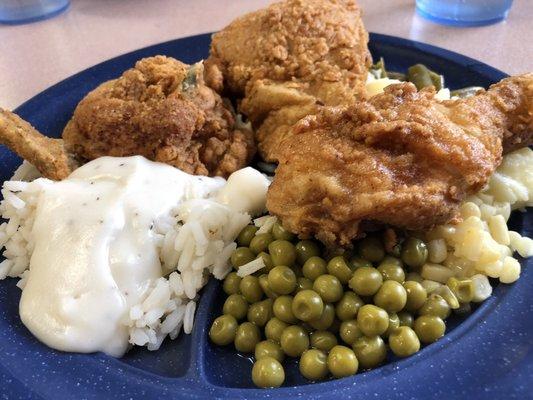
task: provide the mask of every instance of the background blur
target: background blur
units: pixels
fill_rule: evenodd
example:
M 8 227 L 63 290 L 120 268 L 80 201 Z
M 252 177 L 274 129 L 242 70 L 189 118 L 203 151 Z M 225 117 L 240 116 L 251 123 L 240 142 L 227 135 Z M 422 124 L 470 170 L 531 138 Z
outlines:
M 49 86 L 73 74 L 104 60 L 149 45 L 181 37 L 219 30 L 239 15 L 262 7 L 272 2 L 265 0 L 72 0 L 71 7 L 64 13 L 49 20 L 23 25 L 0 25 L 0 106 L 14 108 Z M 438 25 L 422 18 L 415 13 L 414 0 L 358 0 L 364 12 L 364 20 L 367 30 L 411 39 L 432 44 L 461 53 L 489 64 L 510 74 L 515 74 L 533 71 L 533 0 L 515 0 L 507 21 L 493 25 L 474 28 L 457 28 Z

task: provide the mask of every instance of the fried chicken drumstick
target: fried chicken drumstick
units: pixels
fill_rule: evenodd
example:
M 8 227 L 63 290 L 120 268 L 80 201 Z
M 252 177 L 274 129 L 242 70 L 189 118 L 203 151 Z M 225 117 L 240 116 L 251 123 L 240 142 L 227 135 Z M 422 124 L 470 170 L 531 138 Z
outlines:
M 354 0 L 286 0 L 238 18 L 223 30 L 213 35 L 210 54 L 206 62 L 206 82 L 217 90 L 242 99 L 240 110 L 248 116 L 257 131 L 256 136 L 259 150 L 264 159 L 271 161 L 277 160 L 277 146 L 289 130 L 290 126 L 306 115 L 318 112 L 322 105 L 332 105 L 349 104 L 364 96 L 367 72 L 372 60 L 367 47 L 368 35 L 361 20 L 361 11 Z
M 410 230 L 421 230 L 455 219 L 459 203 L 468 195 L 481 189 L 500 162 L 504 151 L 533 144 L 533 73 L 505 79 L 488 90 L 466 99 L 445 101 L 435 101 L 433 89 L 425 89 L 419 92 L 410 82 L 386 87 L 385 93 L 347 107 L 328 107 L 316 115 L 304 118 L 292 128 L 292 134 L 283 141 L 280 154 L 280 162 L 267 197 L 267 208 L 271 213 L 280 217 L 285 227 L 303 237 L 315 236 L 327 244 L 347 245 L 370 226 L 390 225 Z
M 63 140 L 59 139 L 48 138 L 37 131 L 35 128 L 15 114 L 9 111 L 0 108 L 0 143 L 7 146 L 23 158 L 35 166 L 43 176 L 47 177 L 54 180 L 60 180 L 67 177 L 79 164 L 77 160 L 65 150 Z

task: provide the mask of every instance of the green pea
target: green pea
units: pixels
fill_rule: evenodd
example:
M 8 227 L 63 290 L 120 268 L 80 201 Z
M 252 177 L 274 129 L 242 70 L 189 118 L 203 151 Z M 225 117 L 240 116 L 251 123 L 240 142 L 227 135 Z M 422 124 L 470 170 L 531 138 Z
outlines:
M 335 310 L 333 305 L 326 303 L 323 310 L 322 315 L 318 319 L 308 322 L 310 326 L 311 326 L 315 329 L 320 330 L 325 330 L 329 328 L 332 330 L 332 328 L 330 328 L 334 322 L 335 318 Z
M 360 267 L 354 271 L 353 275 L 349 282 L 349 287 L 357 294 L 361 296 L 371 296 L 375 294 L 379 289 L 383 283 L 383 279 L 381 273 L 376 269 L 372 267 Z
M 229 344 L 233 342 L 235 338 L 238 327 L 237 320 L 233 316 L 229 315 L 222 315 L 215 319 L 211 327 L 209 332 L 209 336 L 212 342 L 216 344 L 221 346 Z
M 327 359 L 327 365 L 329 370 L 333 376 L 338 378 L 345 377 L 353 375 L 357 372 L 359 364 L 356 356 L 353 350 L 345 346 L 338 345 L 333 347 L 329 353 Z
M 409 311 L 414 312 L 421 308 L 427 299 L 427 293 L 423 286 L 419 283 L 414 281 L 406 281 L 403 285 L 406 291 L 407 295 L 407 299 L 405 307 L 405 310 Z
M 250 305 L 247 313 L 247 317 L 248 321 L 253 323 L 259 327 L 263 327 L 272 317 L 273 311 L 272 312 L 273 304 L 272 299 L 266 299 L 266 300 L 252 304 Z
M 382 261 L 385 256 L 385 250 L 383 244 L 379 238 L 370 236 L 359 241 L 358 246 L 358 251 L 360 256 L 365 259 L 372 262 L 378 262 Z
M 235 347 L 239 352 L 246 353 L 250 353 L 254 352 L 255 346 L 259 343 L 261 339 L 261 335 L 258 327 L 254 324 L 250 322 L 244 322 L 238 326 L 235 336 L 234 343 Z
M 280 362 L 271 357 L 264 357 L 254 363 L 252 370 L 252 379 L 255 385 L 262 388 L 275 387 L 280 387 L 283 383 L 285 379 L 285 375 L 284 370 Z
M 239 286 L 241 293 L 244 297 L 249 303 L 255 303 L 261 300 L 262 296 L 263 296 L 263 292 L 259 283 L 259 279 L 257 277 L 250 275 L 243 277 Z
M 326 377 L 328 373 L 327 358 L 326 354 L 322 351 L 317 349 L 310 349 L 305 351 L 302 355 L 300 359 L 299 366 L 300 373 L 307 379 L 312 380 L 318 380 L 322 379 Z
M 294 291 L 297 282 L 295 273 L 292 269 L 286 266 L 278 265 L 271 270 L 268 274 L 268 283 L 271 290 L 278 294 L 288 294 Z
M 302 321 L 310 321 L 315 320 L 321 317 L 324 307 L 323 301 L 319 294 L 312 290 L 305 290 L 297 293 L 294 297 L 292 304 L 292 309 L 293 313 L 296 317 Z
M 261 269 L 261 272 L 266 273 L 270 272 L 274 267 L 271 257 L 268 253 L 264 252 L 260 252 L 257 256 L 257 258 L 262 258 L 263 261 L 265 265 L 265 267 Z
M 443 336 L 445 332 L 446 326 L 442 318 L 432 315 L 422 315 L 417 318 L 414 323 L 414 330 L 421 342 L 429 344 L 434 342 Z
M 389 317 L 386 311 L 381 308 L 371 304 L 366 304 L 360 308 L 357 317 L 357 323 L 361 331 L 367 336 L 371 336 L 380 335 L 386 332 L 389 322 Z
M 385 338 L 389 337 L 389 336 L 394 330 L 400 326 L 400 321 L 398 315 L 395 313 L 390 313 L 389 316 L 389 324 L 387 329 L 383 335 L 381 335 Z
M 233 267 L 237 268 L 250 262 L 254 260 L 255 258 L 255 254 L 247 247 L 238 247 L 238 248 L 234 250 L 231 256 L 230 260 Z
M 256 345 L 254 354 L 256 360 L 267 357 L 271 357 L 275 359 L 280 362 L 283 362 L 285 355 L 279 344 L 273 341 L 269 340 L 265 340 L 260 342 Z
M 310 341 L 311 347 L 327 352 L 328 352 L 337 344 L 337 340 L 336 336 L 332 333 L 328 331 L 322 330 L 318 330 L 310 333 Z
M 269 244 L 268 248 L 274 265 L 279 266 L 281 265 L 291 267 L 294 265 L 296 258 L 296 251 L 294 246 L 291 242 L 283 240 L 276 240 Z
M 238 320 L 242 319 L 247 316 L 248 308 L 248 304 L 246 300 L 242 295 L 238 294 L 233 294 L 228 297 L 224 303 L 223 308 L 223 314 L 228 314 L 234 316 Z
M 249 246 L 251 241 L 259 228 L 258 228 L 253 225 L 248 225 L 242 229 L 237 238 L 237 242 L 239 246 L 245 247 Z
M 402 283 L 405 281 L 405 273 L 402 267 L 402 262 L 398 259 L 393 257 L 387 256 L 380 264 L 377 269 L 382 275 L 384 280 L 393 280 Z
M 397 314 L 399 319 L 400 326 L 405 326 L 412 327 L 414 322 L 414 318 L 413 315 L 407 312 L 401 311 L 403 312 L 401 312 Z
M 422 266 L 426 263 L 428 255 L 428 251 L 427 246 L 424 241 L 416 238 L 410 237 L 404 243 L 402 247 L 401 257 L 403 262 L 410 267 L 414 268 L 418 268 Z
M 386 311 L 392 313 L 400 311 L 405 307 L 407 299 L 407 294 L 405 288 L 401 284 L 396 281 L 390 280 L 384 282 L 374 297 L 374 302 L 377 306 L 382 308 Z
M 360 297 L 356 294 L 350 291 L 346 291 L 338 302 L 336 306 L 336 315 L 341 321 L 345 321 L 355 319 L 360 308 L 364 303 Z
M 313 281 L 320 276 L 327 273 L 327 264 L 325 260 L 320 257 L 316 256 L 312 256 L 303 264 L 302 271 L 304 276 L 312 281 Z
M 282 333 L 281 338 L 281 347 L 285 353 L 287 355 L 291 357 L 299 357 L 303 352 L 309 348 L 309 338 L 307 333 L 303 327 L 296 325 L 291 325 L 285 329 Z
M 300 277 L 297 279 L 297 283 L 296 287 L 295 292 L 298 293 L 305 290 L 312 290 L 313 284 L 313 282 L 309 279 L 304 277 Z
M 228 295 L 236 294 L 240 293 L 240 283 L 242 279 L 235 273 L 237 272 L 230 272 L 225 278 L 223 284 L 223 291 Z
M 401 357 L 407 357 L 419 351 L 420 349 L 420 341 L 414 330 L 409 327 L 405 326 L 401 326 L 391 333 L 388 340 L 389 345 L 392 351 L 396 356 Z
M 288 327 L 288 324 L 275 317 L 270 319 L 265 326 L 265 334 L 266 338 L 277 343 L 279 343 L 281 339 L 281 335 L 284 329 Z
M 275 292 L 271 290 L 268 281 L 268 276 L 267 274 L 263 274 L 259 276 L 258 281 L 259 279 L 259 284 L 262 290 L 267 297 L 271 299 L 275 299 L 279 296 Z
M 320 249 L 317 243 L 313 241 L 309 240 L 302 240 L 297 243 L 295 247 L 297 255 L 297 261 L 300 265 L 304 265 L 310 258 L 320 256 Z
M 423 305 L 418 311 L 419 315 L 433 315 L 439 317 L 444 320 L 450 315 L 450 307 L 446 301 L 442 296 L 435 294 L 431 294 L 427 299 Z
M 341 323 L 339 333 L 342 340 L 347 344 L 351 346 L 360 337 L 364 335 L 359 328 L 356 320 L 350 320 L 348 321 L 344 321 Z
M 424 280 L 420 274 L 416 272 L 408 272 L 406 276 L 406 281 L 415 281 L 419 283 L 422 283 Z
M 275 239 L 277 240 L 281 240 L 292 241 L 295 237 L 295 235 L 283 227 L 280 222 L 276 222 L 273 226 L 272 229 L 272 233 Z
M 270 243 L 274 242 L 274 238 L 271 233 L 265 233 L 261 234 L 258 234 L 253 237 L 250 243 L 249 247 L 252 252 L 256 254 L 258 254 L 262 252 L 266 252 Z
M 383 340 L 380 336 L 371 336 L 373 337 L 362 336 L 354 343 L 352 347 L 361 366 L 366 369 L 369 368 L 373 368 L 381 364 L 385 360 L 387 352 L 386 346 Z
M 274 300 L 273 308 L 273 312 L 276 318 L 277 318 L 284 322 L 291 324 L 297 323 L 297 319 L 294 315 L 292 311 L 292 307 L 293 297 L 285 295 L 284 296 L 280 296 Z
M 333 258 L 328 262 L 327 266 L 327 270 L 329 274 L 337 277 L 342 284 L 347 284 L 352 276 L 352 271 L 346 262 L 343 256 L 338 256 Z
M 292 266 L 291 269 L 294 273 L 297 279 L 298 278 L 304 277 L 302 272 L 302 268 L 298 266 L 296 264 Z
M 320 276 L 316 278 L 313 284 L 313 290 L 318 293 L 325 302 L 331 303 L 336 302 L 340 300 L 343 294 L 343 288 L 341 283 L 338 278 L 332 275 L 326 274 Z
M 357 256 L 355 256 L 350 259 L 350 266 L 352 270 L 356 270 L 357 268 L 364 267 L 372 267 L 372 263 L 369 261 Z

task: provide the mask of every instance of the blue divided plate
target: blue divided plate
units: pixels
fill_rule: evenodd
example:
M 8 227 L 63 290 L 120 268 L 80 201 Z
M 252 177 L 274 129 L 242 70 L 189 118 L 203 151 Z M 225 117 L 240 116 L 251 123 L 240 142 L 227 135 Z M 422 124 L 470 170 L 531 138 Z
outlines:
M 223 296 L 219 283 L 211 281 L 203 291 L 192 335 L 182 335 L 175 341 L 166 341 L 158 353 L 136 348 L 121 359 L 115 359 L 104 354 L 70 354 L 51 350 L 36 340 L 21 323 L 17 312 L 20 293 L 13 278 L 0 282 L 0 395 L 6 399 L 104 399 L 219 398 L 259 398 L 284 399 L 292 397 L 312 398 L 403 399 L 530 399 L 533 392 L 533 260 L 522 261 L 522 278 L 513 285 L 497 285 L 492 296 L 464 320 L 451 320 L 446 337 L 405 360 L 392 359 L 383 367 L 348 378 L 313 384 L 300 377 L 295 363 L 286 368 L 287 378 L 284 388 L 268 390 L 254 389 L 251 379 L 251 363 L 249 359 L 236 355 L 233 349 L 216 347 L 210 344 L 207 334 L 210 324 L 221 308 Z M 118 57 L 88 69 L 46 90 L 19 107 L 16 112 L 43 132 L 58 137 L 80 99 L 100 83 L 116 77 L 142 57 L 163 54 L 175 57 L 187 63 L 193 63 L 207 56 L 211 36 L 206 34 L 159 44 Z M 370 48 L 374 58 L 384 57 L 389 70 L 404 71 L 412 64 L 423 63 L 445 75 L 448 87 L 453 89 L 473 85 L 485 87 L 505 77 L 504 73 L 472 59 L 425 44 L 378 34 L 370 34 Z M 511 220 L 512 229 L 533 237 L 533 212 L 514 214 Z M 21 160 L 3 148 L 0 153 L 0 173 L 2 181 L 9 178 Z

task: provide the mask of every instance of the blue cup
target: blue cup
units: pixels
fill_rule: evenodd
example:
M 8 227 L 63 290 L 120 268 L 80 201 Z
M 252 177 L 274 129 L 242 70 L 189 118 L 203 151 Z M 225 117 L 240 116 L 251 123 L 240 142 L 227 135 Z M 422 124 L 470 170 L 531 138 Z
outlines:
M 52 17 L 64 11 L 69 6 L 70 2 L 69 0 L 0 0 L 0 23 L 13 24 L 19 24 L 32 22 Z
M 492 24 L 504 20 L 507 16 L 512 4 L 513 0 L 416 0 L 416 8 L 418 13 L 424 17 L 438 23 L 456 26 L 479 26 Z

